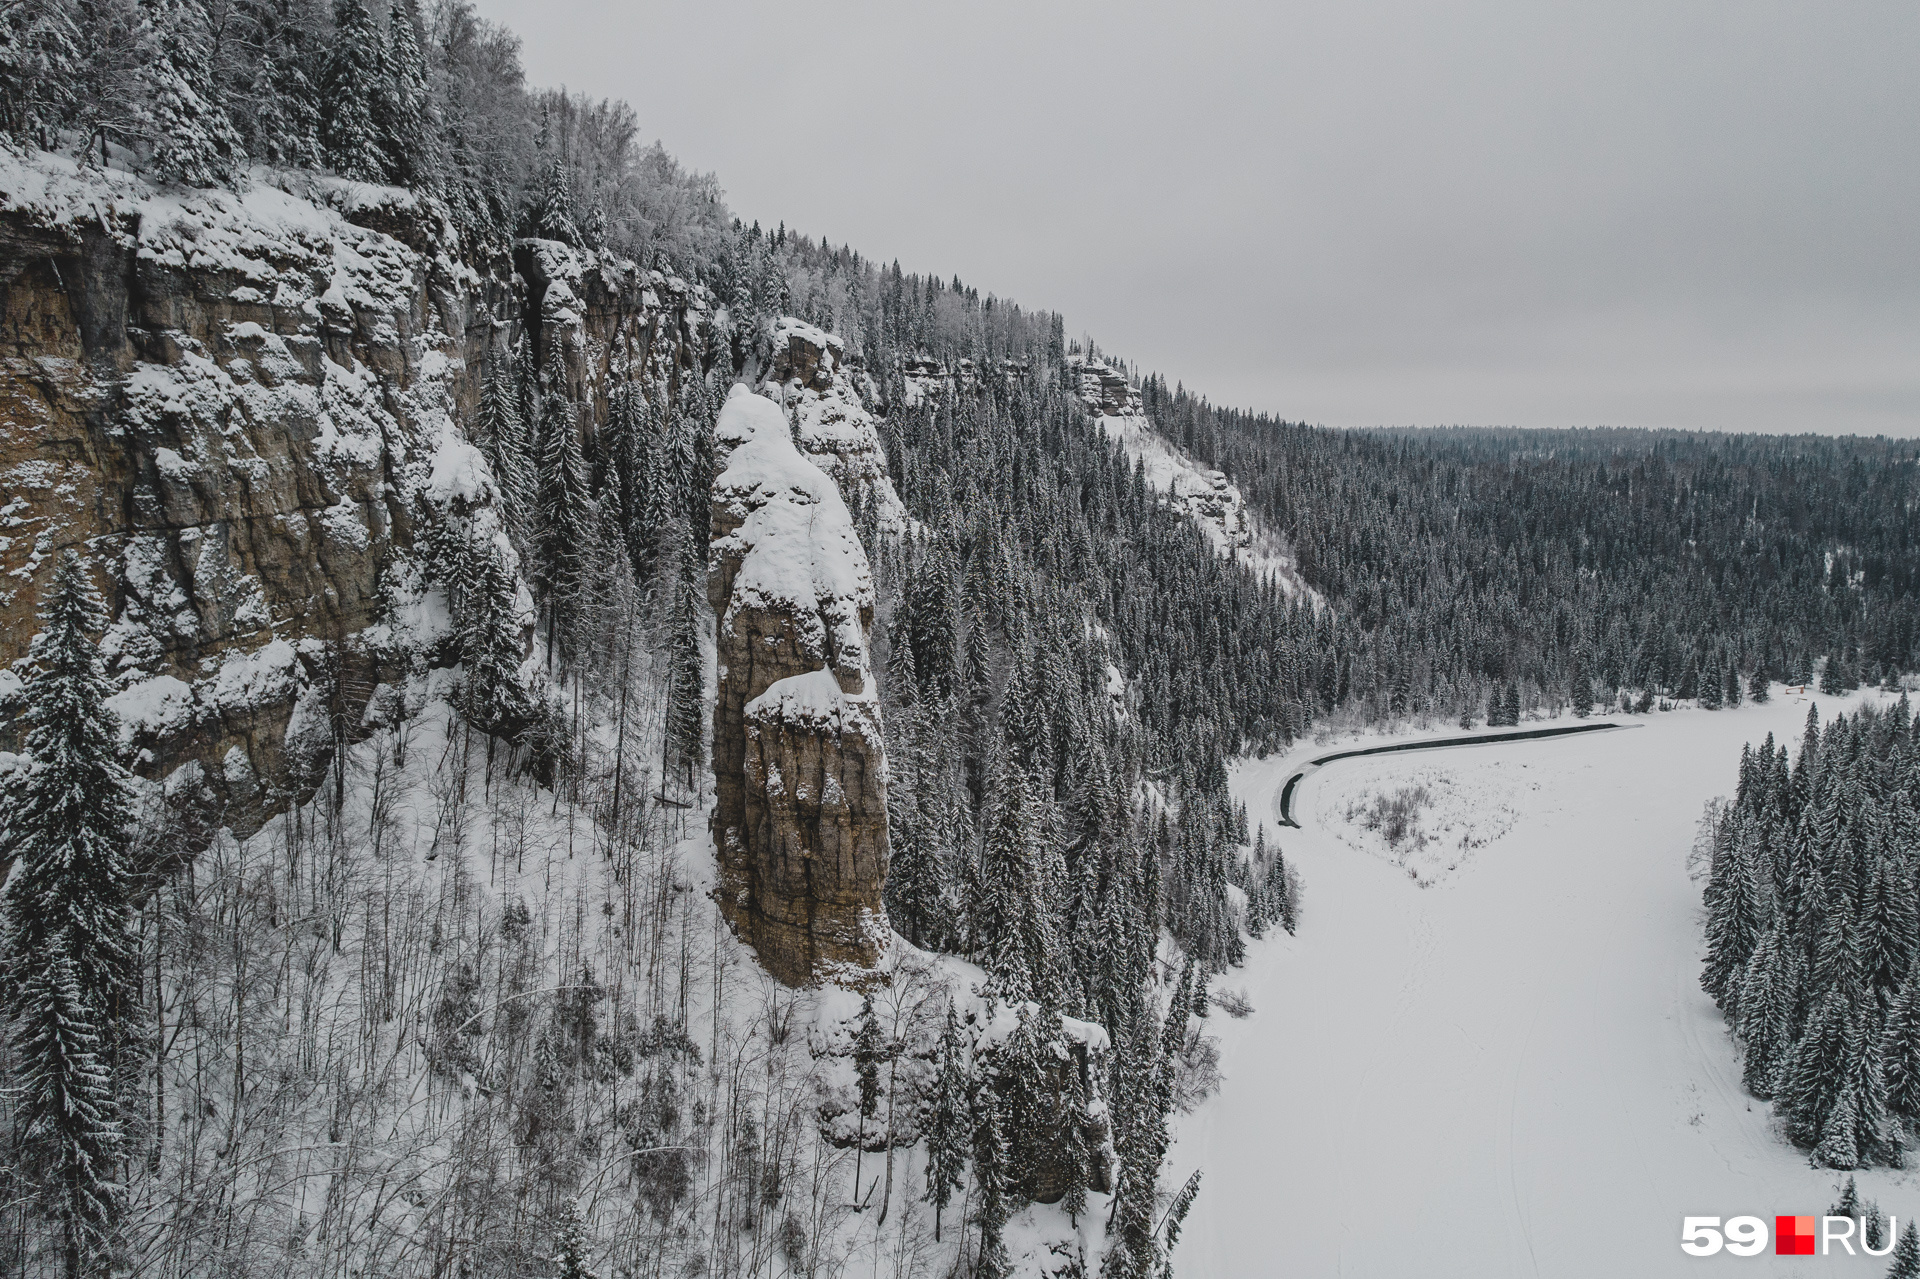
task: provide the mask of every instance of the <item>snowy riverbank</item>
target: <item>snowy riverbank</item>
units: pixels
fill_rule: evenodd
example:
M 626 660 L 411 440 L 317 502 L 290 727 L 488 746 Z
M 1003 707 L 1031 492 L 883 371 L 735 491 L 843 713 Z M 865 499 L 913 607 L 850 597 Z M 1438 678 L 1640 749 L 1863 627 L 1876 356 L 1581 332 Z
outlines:
M 1244 1022 L 1218 1018 L 1225 1086 L 1179 1127 L 1168 1179 L 1202 1165 L 1206 1180 L 1175 1261 L 1184 1273 L 1201 1275 L 1550 1276 L 1690 1274 L 1733 1266 L 1747 1274 L 1882 1274 L 1884 1259 L 1690 1258 L 1678 1246 L 1682 1215 L 1821 1214 L 1834 1199 L 1835 1173 L 1814 1168 L 1776 1133 L 1767 1107 L 1741 1090 L 1736 1051 L 1712 1002 L 1700 989 L 1699 886 L 1688 878 L 1687 858 L 1704 801 L 1733 791 L 1740 744 L 1768 734 L 1796 745 L 1809 699 L 1782 696 L 1763 706 L 1640 716 L 1644 730 L 1338 761 L 1304 779 L 1296 801 L 1305 830 L 1280 830 L 1274 806 L 1286 777 L 1324 745 L 1238 767 L 1233 790 L 1305 877 L 1301 932 L 1255 944 L 1246 967 L 1222 984 L 1245 987 L 1256 1012 Z M 1418 784 L 1428 788 L 1424 825 L 1435 841 L 1473 839 L 1466 856 L 1409 866 L 1351 814 Z M 1903 1221 L 1920 1208 L 1920 1173 L 1878 1171 L 1860 1175 L 1861 1192 Z M 1818 700 L 1823 721 L 1876 693 Z

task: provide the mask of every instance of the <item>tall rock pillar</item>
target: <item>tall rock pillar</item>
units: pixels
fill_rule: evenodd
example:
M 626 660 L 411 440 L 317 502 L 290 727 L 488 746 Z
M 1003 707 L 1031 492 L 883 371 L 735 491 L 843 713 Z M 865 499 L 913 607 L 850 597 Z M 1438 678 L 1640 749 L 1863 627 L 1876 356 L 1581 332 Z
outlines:
M 718 680 L 713 749 L 717 799 L 712 828 L 720 870 L 720 905 L 736 932 L 780 981 L 799 986 L 844 967 L 866 968 L 876 963 L 890 933 L 881 896 L 888 863 L 886 772 L 878 698 L 868 651 L 875 599 L 870 567 L 837 485 L 795 447 L 788 418 L 774 402 L 735 385 L 715 426 L 722 467 L 713 485 L 709 598 L 717 617 Z

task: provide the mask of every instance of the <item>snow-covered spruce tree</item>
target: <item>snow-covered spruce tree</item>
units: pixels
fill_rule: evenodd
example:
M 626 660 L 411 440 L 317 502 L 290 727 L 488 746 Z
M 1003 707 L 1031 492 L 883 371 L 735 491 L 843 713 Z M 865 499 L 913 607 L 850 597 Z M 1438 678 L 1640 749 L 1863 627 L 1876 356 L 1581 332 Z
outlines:
M 584 242 L 575 218 L 570 177 L 564 159 L 556 154 L 548 162 L 527 214 L 527 219 L 531 234 L 578 247 Z
M 1013 656 L 1008 681 L 1002 696 L 1002 719 L 1004 744 L 1011 763 L 1027 772 L 1036 784 L 1050 773 L 1051 748 L 1048 719 L 1035 678 L 1034 661 L 1027 645 L 1019 643 Z
M 1879 1037 L 1878 1016 L 1870 1011 L 1862 1015 L 1849 1042 L 1846 1088 L 1855 1112 L 1856 1134 L 1855 1146 L 1859 1159 L 1868 1165 L 1888 1161 L 1887 1141 L 1892 1117 L 1889 1113 Z
M 601 491 L 617 512 L 620 539 L 636 581 L 650 582 L 656 566 L 656 552 L 662 529 L 658 512 L 649 512 L 659 461 L 651 436 L 651 412 L 640 385 L 628 370 L 608 395 L 607 426 L 602 450 L 605 475 Z
M 1584 718 L 1590 716 L 1595 697 L 1593 683 L 1586 664 L 1577 649 L 1574 654 L 1568 686 L 1570 706 L 1575 717 Z
M 211 65 L 214 41 L 199 0 L 142 0 L 142 41 L 146 48 L 145 75 L 150 102 L 154 169 L 163 180 L 191 187 L 231 186 L 248 162 L 239 136 L 220 101 Z
M 1817 1165 L 1838 1169 L 1861 1167 L 1863 1143 L 1863 1121 L 1859 1111 L 1856 1092 L 1849 1089 L 1842 1093 L 1829 1115 L 1822 1137 L 1813 1154 L 1813 1160 Z
M 390 180 L 391 162 L 383 144 L 377 114 L 379 103 L 387 91 L 386 57 L 381 35 L 363 0 L 334 0 L 334 34 L 321 79 L 319 98 L 321 105 L 320 138 L 324 162 L 339 175 L 361 181 L 380 183 Z
M 1721 708 L 1724 689 L 1724 676 L 1717 661 L 1710 660 L 1700 668 L 1696 697 L 1698 704 L 1703 709 L 1716 710 Z
M 967 1059 L 967 1048 L 951 1007 L 935 1055 L 935 1075 L 925 1132 L 926 1146 L 925 1199 L 935 1207 L 935 1241 L 939 1242 L 943 1211 L 963 1181 L 970 1140 L 969 1121 L 969 1096 L 972 1086 Z
M 1887 1279 L 1920 1279 L 1920 1228 L 1910 1219 L 1902 1231 L 1887 1272 Z
M 653 399 L 658 416 L 657 435 L 661 452 L 661 484 L 670 519 L 704 529 L 708 521 L 711 476 L 702 465 L 700 440 L 701 426 L 671 395 L 663 379 L 657 382 Z
M 759 323 L 753 296 L 747 279 L 743 277 L 735 283 L 731 295 L 727 296 L 726 326 L 728 349 L 725 363 L 726 371 L 731 374 L 740 369 L 751 354 L 752 334 Z
M 588 1263 L 589 1245 L 586 1228 L 577 1200 L 571 1196 L 562 1196 L 554 1229 L 554 1253 L 552 1263 L 555 1279 L 597 1279 Z
M 889 740 L 889 766 L 893 773 L 889 796 L 890 860 L 885 892 L 889 918 L 896 930 L 922 949 L 937 949 L 949 944 L 951 932 L 947 892 L 946 841 L 942 838 L 943 814 L 942 778 L 926 747 L 923 709 L 915 699 L 919 692 L 912 647 L 898 626 L 889 651 L 887 690 L 899 700 L 887 708 L 886 724 Z
M 519 414 L 528 447 L 529 466 L 534 477 L 534 484 L 530 491 L 529 514 L 536 512 L 538 503 L 538 461 L 544 446 L 542 403 L 543 394 L 540 355 L 530 327 L 524 327 L 514 343 L 512 357 L 513 388 L 518 398 Z
M 596 523 L 574 407 L 559 389 L 557 367 L 542 405 L 543 437 L 538 480 L 538 528 L 535 557 L 546 605 L 548 661 L 557 650 L 564 665 L 575 656 L 576 643 L 570 633 L 578 617 L 587 565 L 594 553 L 593 536 Z
M 435 135 L 427 68 L 419 43 L 419 15 L 412 0 L 394 0 L 389 11 L 384 83 L 374 100 L 374 122 L 381 149 L 386 158 L 388 179 L 397 185 L 412 187 L 435 186 L 433 142 Z
M 1144 1012 L 1125 1021 L 1126 1038 L 1115 1041 L 1114 1142 L 1119 1161 L 1106 1232 L 1111 1245 L 1100 1263 L 1102 1279 L 1155 1279 L 1161 1268 L 1161 1252 L 1155 1229 L 1159 1172 L 1170 1141 L 1168 1122 L 1174 1106 L 1176 1059 L 1184 1041 L 1190 1007 L 1193 968 L 1190 964 L 1172 993 L 1167 1017 L 1157 1028 Z
M 859 1098 L 852 1203 L 856 1211 L 864 1209 L 861 1172 L 866 1143 L 866 1124 L 878 1114 L 881 1091 L 880 1068 L 887 1055 L 887 1045 L 874 1009 L 871 993 L 864 997 L 852 1048 L 852 1055 Z
M 1792 1019 L 1799 994 L 1794 952 L 1783 948 L 1779 928 L 1769 929 L 1754 950 L 1741 984 L 1739 1026 L 1744 1048 L 1743 1083 L 1755 1096 L 1764 1099 L 1773 1098 L 1780 1062 L 1791 1047 Z
M 1286 862 L 1283 850 L 1276 844 L 1270 851 L 1264 846 L 1264 826 L 1256 841 L 1255 858 L 1249 872 L 1254 878 L 1249 896 L 1250 923 L 1256 918 L 1261 930 L 1277 922 L 1289 936 L 1295 933 L 1297 921 L 1296 885 L 1294 873 Z
M 1870 850 L 1867 884 L 1861 922 L 1864 976 L 1879 1005 L 1875 1012 L 1885 1013 L 1912 968 L 1914 949 L 1920 941 L 1920 919 L 1910 867 L 1902 866 L 1891 844 L 1889 831 L 1877 805 L 1869 799 L 1862 809 L 1858 827 Z
M 1827 1215 L 1834 1216 L 1857 1217 L 1862 1215 L 1862 1204 L 1858 1191 L 1857 1177 L 1849 1175 L 1841 1187 L 1835 1202 L 1829 1206 Z
M 639 527 L 634 532 L 638 553 L 636 571 L 645 576 L 656 572 L 662 560 L 671 561 L 675 530 L 681 528 L 685 479 L 674 471 L 671 443 L 672 420 L 659 407 L 643 400 L 642 429 L 639 439 L 643 450 L 636 507 L 639 513 Z
M 1896 1114 L 1920 1120 L 1920 969 L 1909 972 L 1886 1022 L 1882 1052 L 1889 1108 Z
M 1003 752 L 989 784 L 987 820 L 981 854 L 978 898 L 974 911 L 974 941 L 993 993 L 1011 1002 L 1033 998 L 1052 1008 L 1060 1005 L 1058 934 L 1053 926 L 1057 908 L 1044 871 L 1044 855 L 1034 799 L 1026 772 Z
M 1005 1178 L 1008 1191 L 1022 1199 L 1037 1198 L 1043 1185 L 1083 1206 L 1088 1173 L 1084 1123 L 1085 1113 L 1078 1087 L 1078 1073 L 1069 1067 L 1062 1074 L 1062 1062 L 1070 1061 L 1058 1034 L 1058 1019 L 1030 1004 L 1018 1008 L 1016 1029 L 990 1050 L 992 1085 L 996 1094 L 1006 1140 Z
M 526 422 L 522 416 L 509 356 L 497 349 L 489 348 L 476 424 L 477 437 L 500 490 L 503 521 L 518 547 L 527 547 L 536 492 L 536 483 Z
M 707 607 L 699 575 L 703 565 L 690 532 L 683 537 L 672 582 L 669 620 L 667 739 L 674 757 L 685 767 L 688 788 L 695 785 L 695 772 L 703 757 L 706 716 L 704 665 L 700 649 L 701 619 Z
M 81 27 L 85 18 L 75 0 L 21 0 L 0 10 L 0 133 L 19 145 L 47 147 L 75 105 L 77 87 L 82 83 L 85 58 L 82 52 Z
M 1777 1100 L 1785 1119 L 1790 1137 L 1808 1147 L 1817 1146 L 1840 1094 L 1847 1061 L 1847 1043 L 1851 1029 L 1845 992 L 1828 990 L 1809 1018 L 1808 1026 L 1789 1059 L 1783 1065 Z
M 22 714 L 32 767 L 4 830 L 5 852 L 18 863 L 6 889 L 5 967 L 11 978 L 6 1010 L 14 1052 L 18 1154 L 59 1234 L 68 1276 L 88 1272 L 112 1238 L 123 1199 L 118 1177 L 123 1145 L 120 1098 L 127 1085 L 120 1072 L 139 1020 L 137 944 L 132 934 L 131 903 L 135 883 L 127 858 L 133 820 L 127 773 L 118 761 L 102 659 L 89 636 L 107 625 L 104 610 L 80 556 L 68 550 L 57 563 L 30 651 Z
M 479 572 L 458 615 L 457 626 L 464 677 L 460 697 L 460 709 L 475 725 L 490 733 L 512 733 L 524 724 L 531 711 L 529 694 L 519 674 L 525 653 L 519 581 L 507 562 L 507 552 L 492 544 L 481 551 Z
M 271 163 L 291 167 L 317 169 L 323 164 L 319 133 L 321 113 L 314 83 L 309 76 L 304 51 L 275 37 L 293 24 L 284 24 L 272 28 L 251 81 L 244 88 L 254 107 L 243 139 L 251 155 Z
M 583 247 L 595 253 L 608 247 L 610 221 L 605 202 L 596 196 L 592 200 L 586 217 L 580 226 Z
M 717 467 L 717 448 L 715 436 L 718 409 L 702 378 L 690 377 L 683 382 L 683 393 L 675 404 L 688 445 L 692 466 L 688 517 L 694 532 L 696 550 L 703 564 L 710 550 L 711 530 L 710 496 Z M 869 525 L 863 528 L 863 538 L 869 545 L 882 546 L 877 528 Z
M 977 1279 L 1002 1279 L 1010 1273 L 1010 1262 L 1002 1233 L 1009 1215 L 1004 1121 L 998 1095 L 988 1079 L 976 1079 L 976 1088 L 969 1107 L 973 1122 L 972 1147 L 976 1201 L 976 1219 L 981 1237 L 973 1273 Z
M 1717 839 L 1712 871 L 1705 893 L 1709 952 L 1701 984 L 1723 1009 L 1737 1013 L 1740 983 L 1761 931 L 1765 905 L 1750 849 L 1751 837 L 1745 821 L 1738 817 L 1723 823 Z
M 1263 824 L 1255 835 L 1251 856 L 1246 866 L 1244 879 L 1239 881 L 1246 895 L 1246 924 L 1249 934 L 1256 939 L 1263 937 L 1266 930 L 1274 921 L 1275 912 L 1264 888 L 1264 882 L 1271 856 L 1266 846 Z

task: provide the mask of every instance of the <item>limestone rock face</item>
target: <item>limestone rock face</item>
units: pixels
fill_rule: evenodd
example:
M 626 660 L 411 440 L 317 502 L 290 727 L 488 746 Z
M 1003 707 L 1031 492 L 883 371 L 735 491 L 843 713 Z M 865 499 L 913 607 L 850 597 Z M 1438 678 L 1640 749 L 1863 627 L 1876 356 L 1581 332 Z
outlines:
M 994 377 L 1021 379 L 1032 375 L 1031 363 L 1027 359 L 1007 357 L 980 367 L 970 357 L 959 357 L 947 365 L 927 354 L 910 354 L 902 358 L 900 368 L 905 405 L 911 407 L 949 394 L 967 395 L 980 394 Z
M 795 442 L 802 453 L 835 480 L 843 498 L 858 516 L 868 517 L 876 531 L 894 536 L 906 530 L 909 519 L 893 485 L 879 429 L 866 403 L 878 394 L 867 372 L 848 361 L 839 337 L 789 316 L 775 323 L 773 357 L 766 383 L 793 415 Z
M 463 519 L 491 503 L 494 482 L 465 434 L 489 351 L 501 356 L 518 330 L 554 344 L 573 395 L 586 402 L 616 350 L 680 333 L 702 310 L 685 286 L 626 264 L 538 241 L 511 255 L 464 246 L 439 207 L 401 191 L 289 173 L 246 191 L 164 192 L 117 170 L 81 170 L 60 156 L 0 154 L 0 750 L 10 749 L 19 676 L 9 667 L 27 652 L 42 588 L 61 549 L 78 546 L 92 559 L 115 619 L 103 642 L 117 690 L 113 701 L 139 773 L 161 779 L 192 765 L 210 811 L 244 835 L 311 784 L 317 757 L 336 731 L 363 732 L 368 702 L 450 655 L 444 609 L 415 552 L 419 523 L 456 501 Z
M 1079 394 L 1090 410 L 1097 416 L 1117 417 L 1139 415 L 1142 411 L 1142 401 L 1138 391 L 1124 372 L 1100 361 L 1071 356 L 1068 361 L 1069 373 L 1074 377 Z
M 775 321 L 772 362 L 768 381 L 823 392 L 831 388 L 836 373 L 845 362 L 843 343 L 837 336 L 794 317 L 786 316 Z
M 719 683 L 714 713 L 715 843 L 720 869 L 720 905 L 734 928 L 780 981 L 799 986 L 842 967 L 867 968 L 877 962 L 889 933 L 881 897 L 888 861 L 885 760 L 878 697 L 868 657 L 874 598 L 870 569 L 851 516 L 833 480 L 794 446 L 788 418 L 774 402 L 736 385 L 715 426 L 721 468 L 713 487 L 709 597 L 717 616 Z

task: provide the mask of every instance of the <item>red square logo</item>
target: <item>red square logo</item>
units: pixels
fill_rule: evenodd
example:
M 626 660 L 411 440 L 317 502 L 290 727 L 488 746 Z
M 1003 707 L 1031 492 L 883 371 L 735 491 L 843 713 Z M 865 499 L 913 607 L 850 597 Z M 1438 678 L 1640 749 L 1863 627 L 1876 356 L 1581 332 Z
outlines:
M 1814 1255 L 1816 1237 L 1815 1216 L 1775 1216 L 1775 1233 L 1776 1255 Z

